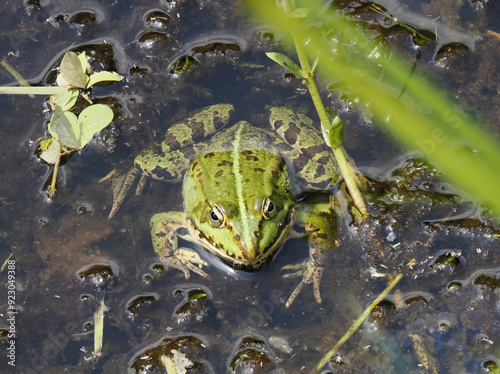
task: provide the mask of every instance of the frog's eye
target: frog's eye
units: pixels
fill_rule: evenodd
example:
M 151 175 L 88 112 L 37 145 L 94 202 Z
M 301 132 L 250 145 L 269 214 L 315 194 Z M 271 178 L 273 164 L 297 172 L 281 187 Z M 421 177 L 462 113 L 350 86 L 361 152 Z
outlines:
M 211 225 L 215 228 L 220 228 L 224 227 L 225 223 L 225 220 L 224 215 L 222 211 L 218 206 L 214 206 L 211 210 L 209 214 L 209 217 Z
M 267 197 L 263 200 L 262 207 L 262 212 L 265 219 L 273 219 L 277 212 L 276 207 L 273 201 L 268 197 Z

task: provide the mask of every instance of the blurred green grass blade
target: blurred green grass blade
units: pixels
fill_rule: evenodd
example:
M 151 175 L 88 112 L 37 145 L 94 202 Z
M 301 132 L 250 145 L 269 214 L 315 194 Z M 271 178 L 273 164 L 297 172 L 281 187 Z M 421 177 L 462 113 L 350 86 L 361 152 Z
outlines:
M 419 150 L 456 185 L 500 213 L 500 196 L 496 191 L 500 183 L 500 145 L 492 134 L 485 130 L 477 120 L 463 110 L 461 104 L 453 99 L 445 90 L 416 72 L 410 77 L 411 66 L 374 39 L 352 22 L 346 20 L 330 9 L 326 10 L 322 3 L 314 0 L 303 1 L 297 0 L 297 7 L 308 7 L 309 11 L 304 23 L 300 20 L 286 18 L 281 10 L 277 9 L 272 2 L 248 1 L 260 20 L 285 33 L 293 28 L 299 40 L 307 40 L 306 47 L 310 60 L 321 57 L 316 71 L 325 82 L 335 82 L 336 87 L 348 90 L 350 95 L 360 98 L 363 107 L 368 107 L 373 114 L 376 124 L 388 128 L 396 139 L 409 148 Z M 404 87 L 404 95 L 397 99 Z M 382 58 L 391 55 L 390 59 Z
M 28 94 L 37 95 L 50 95 L 55 94 L 64 93 L 68 91 L 68 89 L 63 87 L 50 86 L 44 87 L 35 87 L 32 86 L 28 87 L 0 87 L 0 94 L 9 94 L 30 95 Z

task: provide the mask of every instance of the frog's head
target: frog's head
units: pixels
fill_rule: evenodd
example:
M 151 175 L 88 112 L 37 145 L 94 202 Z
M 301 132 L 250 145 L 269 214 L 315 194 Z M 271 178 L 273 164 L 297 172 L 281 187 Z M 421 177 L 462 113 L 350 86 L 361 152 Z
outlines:
M 215 204 L 204 212 L 202 222 L 198 222 L 190 218 L 191 231 L 203 247 L 229 262 L 245 266 L 257 268 L 271 255 L 279 248 L 286 236 L 292 221 L 294 209 L 289 201 L 274 201 L 269 196 L 255 200 L 255 209 L 251 211 L 241 211 L 238 206 L 223 203 Z
M 212 178 L 204 178 L 206 170 L 198 164 L 195 167 L 195 178 L 187 177 L 184 182 L 184 189 L 187 215 L 191 233 L 203 247 L 229 262 L 243 266 L 257 268 L 263 263 L 281 246 L 294 222 L 295 202 L 290 187 L 290 179 L 286 164 L 282 157 L 275 155 L 252 155 L 261 159 L 265 156 L 269 158 L 262 167 L 247 169 L 235 177 L 235 173 L 218 182 Z M 193 194 L 201 194 L 204 198 L 192 200 L 186 196 L 187 190 Z M 223 174 L 216 170 L 210 169 L 212 175 Z

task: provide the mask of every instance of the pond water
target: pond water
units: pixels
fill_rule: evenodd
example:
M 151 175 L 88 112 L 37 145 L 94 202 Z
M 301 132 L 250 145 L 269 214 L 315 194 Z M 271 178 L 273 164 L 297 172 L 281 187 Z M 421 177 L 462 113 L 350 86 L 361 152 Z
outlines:
M 500 280 L 499 227 L 488 211 L 467 198 L 415 153 L 397 147 L 387 132 L 371 122 L 369 113 L 354 110 L 356 99 L 343 92 L 321 88 L 325 103 L 339 113 L 346 125 L 344 146 L 371 183 L 367 196 L 370 218 L 361 224 L 353 224 L 350 214 L 338 217 L 339 247 L 330 253 L 321 286 L 323 304 L 317 305 L 309 285 L 287 310 L 284 303 L 299 281 L 281 278 L 281 267 L 308 256 L 304 240 L 289 240 L 269 264 L 254 273 L 235 270 L 199 250 L 209 263 L 209 281 L 194 275 L 187 281 L 178 270 L 164 269 L 152 248 L 148 221 L 155 212 L 183 209 L 180 185 L 151 182 L 141 196 L 129 196 L 114 219 L 107 220 L 113 199 L 111 184 L 97 182 L 116 167 L 125 169 L 135 155 L 160 136 L 171 124 L 198 108 L 217 103 L 232 103 L 237 110 L 233 122 L 242 119 L 266 127 L 265 113 L 270 105 L 287 106 L 315 118 L 314 109 L 304 85 L 266 57 L 265 52 L 281 51 L 280 36 L 254 20 L 242 2 L 145 0 L 137 1 L 5 0 L 0 6 L 0 56 L 33 85 L 53 84 L 59 62 L 66 51 L 86 52 L 94 70 L 115 70 L 126 78 L 121 82 L 92 89 L 93 101 L 110 105 L 116 115 L 113 124 L 61 167 L 55 199 L 48 199 L 46 189 L 52 170 L 35 155 L 38 143 L 48 136 L 48 98 L 0 95 L 0 131 L 2 180 L 0 184 L 0 264 L 9 258 L 9 265 L 0 272 L 0 365 L 0 372 L 41 373 L 163 373 L 159 357 L 177 352 L 193 362 L 186 365 L 188 373 L 309 373 L 398 272 L 404 275 L 400 282 L 322 370 L 326 373 L 479 373 L 492 371 L 500 365 Z M 491 1 L 377 1 L 394 16 L 426 33 L 438 35 L 438 41 L 419 46 L 408 31 L 373 10 L 371 2 L 338 0 L 333 3 L 416 65 L 416 70 L 432 77 L 471 112 L 478 114 L 496 135 L 499 119 L 500 3 Z M 105 305 L 102 357 L 94 358 L 94 315 L 102 299 Z M 8 291 L 15 287 L 15 319 L 10 319 Z M 0 86 L 18 83 L 0 66 Z M 16 276 L 9 279 L 9 266 Z

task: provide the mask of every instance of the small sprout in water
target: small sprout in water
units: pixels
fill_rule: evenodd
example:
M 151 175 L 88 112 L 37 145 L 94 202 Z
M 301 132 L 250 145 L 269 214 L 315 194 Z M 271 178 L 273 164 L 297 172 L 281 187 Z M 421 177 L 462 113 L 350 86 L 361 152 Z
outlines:
M 277 63 L 289 71 L 296 76 L 301 78 L 305 78 L 302 72 L 300 67 L 292 60 L 288 57 L 280 53 L 274 52 L 269 52 L 265 54 L 269 57 L 269 58 Z

